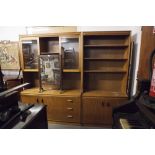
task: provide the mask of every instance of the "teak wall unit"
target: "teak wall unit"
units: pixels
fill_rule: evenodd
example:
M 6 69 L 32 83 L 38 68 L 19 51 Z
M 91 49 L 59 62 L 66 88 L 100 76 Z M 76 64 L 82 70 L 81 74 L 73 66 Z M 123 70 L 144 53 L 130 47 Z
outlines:
M 21 48 L 21 56 L 24 82 L 30 82 L 32 88 L 25 90 L 21 94 L 21 98 L 22 102 L 27 103 L 42 103 L 47 104 L 48 114 L 48 118 L 50 121 L 61 122 L 67 123 L 68 122 L 90 125 L 108 125 L 108 126 L 112 124 L 112 108 L 117 106 L 124 102 L 128 98 L 127 89 L 129 68 L 130 54 L 130 44 L 131 40 L 130 31 L 112 31 L 110 32 L 84 32 L 66 33 L 39 35 L 20 36 Z M 78 53 L 76 53 L 76 66 L 64 66 L 62 75 L 63 83 L 62 82 L 63 91 L 57 90 L 49 90 L 39 94 L 38 87 L 38 75 L 37 64 L 32 65 L 31 68 L 25 66 L 25 59 L 23 53 L 23 41 L 31 41 L 31 47 L 33 41 L 35 45 L 30 49 L 35 49 L 37 55 L 46 52 L 59 52 L 62 56 L 62 61 L 65 61 L 64 58 L 62 47 L 65 48 L 72 46 L 74 46 Z

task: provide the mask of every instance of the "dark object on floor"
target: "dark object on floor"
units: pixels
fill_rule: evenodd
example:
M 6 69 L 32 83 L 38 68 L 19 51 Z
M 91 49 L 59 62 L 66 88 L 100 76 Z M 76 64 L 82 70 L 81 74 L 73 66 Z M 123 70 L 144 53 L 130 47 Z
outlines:
M 130 101 L 126 104 L 125 105 L 118 108 L 113 111 L 113 115 L 114 121 L 113 128 L 133 129 L 144 129 L 155 128 L 155 101 L 150 98 L 147 94 L 142 94 L 139 98 L 134 100 Z
M 6 91 L 6 87 L 3 80 L 3 76 L 4 76 L 1 70 L 1 65 L 0 68 L 0 92 L 4 91 L 5 89 Z
M 155 98 L 153 98 L 149 97 L 150 83 L 151 83 L 153 64 L 154 60 L 153 59 L 155 54 L 155 50 L 153 50 L 149 60 L 149 80 L 145 80 L 139 81 L 137 95 L 123 105 L 115 109 L 113 109 L 113 128 L 131 128 L 136 129 L 151 128 L 155 128 Z
M 10 129 L 14 128 L 23 129 L 30 129 L 41 128 L 46 129 L 48 128 L 47 121 L 46 107 L 45 105 L 37 104 L 38 105 L 29 104 L 25 105 L 27 104 L 18 103 L 19 97 L 19 93 L 17 90 L 21 89 L 23 87 L 29 85 L 27 84 L 23 84 L 18 86 L 2 92 L 0 94 L 0 128 L 3 129 Z

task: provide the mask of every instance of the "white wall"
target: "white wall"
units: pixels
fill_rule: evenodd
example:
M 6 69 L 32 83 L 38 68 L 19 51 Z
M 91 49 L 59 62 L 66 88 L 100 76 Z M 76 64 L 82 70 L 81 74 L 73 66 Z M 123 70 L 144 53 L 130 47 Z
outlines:
M 19 34 L 26 34 L 26 27 L 4 27 L 0 26 L 0 42 L 1 40 L 5 40 L 18 41 L 19 39 Z
M 122 31 L 129 30 L 133 33 L 132 34 L 134 40 L 135 46 L 135 61 L 134 59 L 135 64 L 135 68 L 133 78 L 134 79 L 132 88 L 133 90 L 132 94 L 135 94 L 136 90 L 136 89 L 137 80 L 136 82 L 137 77 L 137 73 L 139 61 L 140 48 L 141 38 L 141 27 L 139 26 L 78 26 L 77 29 L 77 31 Z M 18 41 L 19 39 L 19 35 L 22 34 L 26 34 L 28 33 L 28 29 L 27 28 L 23 26 L 24 27 L 0 27 L 0 40 L 5 40 Z

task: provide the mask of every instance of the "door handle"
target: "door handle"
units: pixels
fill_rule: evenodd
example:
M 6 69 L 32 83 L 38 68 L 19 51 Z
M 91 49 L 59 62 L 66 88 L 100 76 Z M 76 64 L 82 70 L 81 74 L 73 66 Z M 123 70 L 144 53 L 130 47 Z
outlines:
M 71 115 L 67 115 L 67 118 L 73 118 L 73 116 Z
M 108 101 L 107 103 L 107 107 L 110 107 L 110 103 Z
M 73 108 L 69 107 L 67 107 L 67 110 L 73 110 Z
M 102 104 L 103 108 L 105 104 L 103 101 Z
M 73 102 L 74 101 L 70 99 L 66 100 L 69 102 Z

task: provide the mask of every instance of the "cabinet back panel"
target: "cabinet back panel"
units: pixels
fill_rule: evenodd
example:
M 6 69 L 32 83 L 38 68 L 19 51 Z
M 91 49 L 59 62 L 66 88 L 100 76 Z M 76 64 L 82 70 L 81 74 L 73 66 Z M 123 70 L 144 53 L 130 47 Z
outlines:
M 124 74 L 118 73 L 112 74 L 114 73 L 105 73 L 107 74 L 101 73 L 85 73 L 85 77 L 84 82 L 85 86 L 85 90 L 97 90 L 110 91 L 114 91 L 121 92 L 123 77 L 124 79 Z
M 84 57 L 87 58 L 127 58 L 126 52 L 127 48 L 85 48 L 84 53 Z
M 39 79 L 38 72 L 33 72 L 35 73 L 29 72 L 23 72 L 24 82 L 26 82 L 30 83 L 30 87 L 39 87 Z
M 40 52 L 43 53 L 52 53 L 59 52 L 59 38 L 58 37 L 55 37 L 51 38 L 40 38 L 39 42 L 40 40 Z
M 105 70 L 104 69 L 108 70 L 108 69 L 110 70 L 115 70 L 113 71 L 121 69 L 119 70 L 121 70 L 125 69 L 126 65 L 126 61 L 107 61 L 103 60 L 105 61 L 86 61 L 85 64 L 85 70 L 103 70 L 101 69 Z
M 97 36 L 93 35 L 94 36 L 85 36 L 84 39 L 84 45 L 95 45 L 110 44 L 128 44 L 129 38 L 128 40 L 128 36 L 118 36 L 120 35 L 114 36 L 107 36 L 109 35 L 105 36 L 107 35 L 102 36 L 98 35 Z
M 80 89 L 80 84 L 81 86 L 80 80 L 81 76 L 80 73 L 63 73 L 63 89 L 69 90 L 70 89 Z

